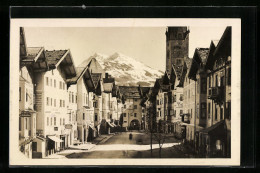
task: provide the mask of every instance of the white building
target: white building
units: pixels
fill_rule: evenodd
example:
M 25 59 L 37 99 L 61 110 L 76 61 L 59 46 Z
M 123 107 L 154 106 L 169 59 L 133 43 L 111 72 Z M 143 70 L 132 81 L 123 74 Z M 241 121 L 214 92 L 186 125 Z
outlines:
M 36 100 L 37 122 L 37 133 L 44 138 L 46 138 L 46 148 L 47 152 L 46 155 L 52 154 L 54 152 L 64 149 L 68 144 L 68 138 L 70 138 L 70 134 L 66 133 L 65 126 L 65 121 L 67 117 L 67 107 L 68 103 L 67 88 L 66 80 L 75 76 L 76 76 L 76 72 L 71 55 L 70 50 L 55 50 L 51 51 L 44 51 L 47 63 L 49 68 L 43 71 L 35 72 L 35 88 Z

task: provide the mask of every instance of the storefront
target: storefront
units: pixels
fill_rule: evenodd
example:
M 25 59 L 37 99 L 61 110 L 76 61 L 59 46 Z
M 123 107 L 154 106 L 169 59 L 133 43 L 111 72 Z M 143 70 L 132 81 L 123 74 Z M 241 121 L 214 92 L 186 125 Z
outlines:
M 62 143 L 64 142 L 63 140 L 59 138 L 54 135 L 52 136 L 48 135 L 47 138 L 47 151 L 48 155 L 50 155 L 57 152 L 61 150 Z
M 198 135 L 199 137 L 199 144 L 198 142 L 199 148 L 199 154 L 202 156 L 213 158 L 226 157 L 227 151 L 226 147 L 227 143 L 227 132 L 225 122 L 226 121 L 222 120 L 221 121 L 208 128 L 201 130 Z

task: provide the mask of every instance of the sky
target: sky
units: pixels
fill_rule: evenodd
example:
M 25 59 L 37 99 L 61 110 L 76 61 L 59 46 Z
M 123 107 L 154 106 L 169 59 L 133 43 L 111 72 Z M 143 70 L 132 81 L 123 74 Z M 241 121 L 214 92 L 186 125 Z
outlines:
M 166 47 L 166 37 L 165 35 L 166 27 L 93 27 L 25 27 L 25 32 L 26 42 L 28 47 L 43 47 L 47 50 L 51 50 L 70 49 L 75 65 L 78 66 L 83 61 L 96 53 L 111 55 L 117 52 L 136 59 L 153 68 L 160 70 L 165 71 Z M 211 40 L 219 40 L 224 32 L 225 27 L 208 27 L 189 27 L 190 31 L 189 44 L 189 57 L 192 58 L 195 48 L 200 47 L 208 48 Z

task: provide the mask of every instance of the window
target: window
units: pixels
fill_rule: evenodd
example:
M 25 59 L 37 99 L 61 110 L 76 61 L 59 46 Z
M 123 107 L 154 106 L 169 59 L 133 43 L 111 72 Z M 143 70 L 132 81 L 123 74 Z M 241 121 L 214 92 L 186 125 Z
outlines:
M 98 117 L 96 113 L 95 116 L 95 121 L 98 121 Z
M 211 107 L 211 103 L 208 103 L 208 118 L 210 118 Z
M 62 119 L 60 117 L 60 125 L 62 125 Z
M 190 90 L 188 90 L 188 98 L 190 98 Z
M 83 120 L 85 120 L 85 113 L 83 113 Z
M 207 85 L 206 81 L 207 83 L 206 78 L 202 78 L 201 81 L 201 93 L 204 93 L 204 95 L 207 91 Z
M 220 79 L 220 86 L 224 86 L 224 77 L 223 75 Z
M 49 117 L 47 117 L 47 126 L 49 126 Z
M 52 126 L 52 118 L 51 116 L 51 121 L 50 125 Z
M 26 102 L 28 102 L 28 90 L 26 88 Z
M 199 88 L 200 84 L 200 80 L 198 78 L 197 83 L 197 93 L 199 93 L 199 92 L 200 86 Z
M 32 151 L 37 151 L 37 142 L 32 142 Z
M 70 112 L 69 116 L 69 120 L 71 123 L 71 118 L 72 114 Z
M 124 117 L 126 117 L 126 113 L 123 113 Z
M 180 115 L 184 114 L 183 113 L 183 110 L 180 110 Z
M 49 80 L 47 76 L 46 78 L 46 84 L 48 87 L 49 84 Z
M 71 103 L 71 92 L 69 92 L 69 103 Z
M 215 120 L 217 120 L 217 116 L 218 112 L 217 109 L 217 105 L 215 105 Z
M 228 78 L 227 85 L 229 85 L 230 87 L 231 83 L 231 68 L 228 68 Z
M 62 89 L 62 82 L 60 80 L 59 85 L 59 89 Z
M 65 118 L 63 118 L 63 125 L 65 125 Z
M 19 87 L 19 101 L 21 101 L 21 87 Z
M 124 105 L 124 108 L 126 108 L 126 105 Z
M 137 100 L 138 99 L 134 99 L 135 103 Z
M 223 118 L 223 108 L 220 108 L 220 120 L 224 119 Z
M 180 32 L 178 35 L 178 39 L 182 39 L 182 34 Z
M 227 102 L 227 119 L 231 119 L 231 102 Z
M 210 89 L 211 86 L 211 76 L 209 76 L 208 79 L 208 85 Z
M 65 107 L 65 100 L 63 100 L 63 107 Z
M 54 88 L 56 88 L 56 80 L 54 78 Z
M 54 107 L 56 107 L 56 99 L 54 99 Z
M 180 97 L 180 101 L 183 101 L 183 94 L 181 94 Z
M 60 100 L 60 107 L 62 107 L 62 100 Z
M 218 75 L 216 75 L 215 78 L 215 87 L 219 86 L 218 85 Z
M 46 100 L 46 104 L 48 107 L 49 103 L 49 97 L 47 97 Z
M 176 110 L 174 110 L 174 117 L 176 117 Z
M 127 123 L 127 121 L 124 121 L 124 123 Z
M 134 113 L 134 117 L 137 117 L 137 113 Z
M 21 117 L 19 117 L 19 131 L 21 131 Z
M 77 103 L 77 93 L 75 93 L 75 103 Z
M 63 83 L 63 90 L 65 90 L 65 83 Z
M 56 126 L 56 117 L 54 117 L 54 126 Z
M 137 109 L 137 105 L 134 105 L 134 109 Z
M 27 118 L 24 118 L 25 124 L 25 128 L 27 131 L 28 127 L 27 122 Z

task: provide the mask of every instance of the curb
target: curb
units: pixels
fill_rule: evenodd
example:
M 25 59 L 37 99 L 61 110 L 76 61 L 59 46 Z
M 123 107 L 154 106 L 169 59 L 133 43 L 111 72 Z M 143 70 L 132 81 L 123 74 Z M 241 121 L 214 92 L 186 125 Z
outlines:
M 95 144 L 94 146 L 88 149 L 89 150 L 94 149 L 92 148 L 96 147 L 97 144 L 98 146 L 98 144 L 106 139 L 107 140 L 114 136 L 116 134 L 113 134 L 107 137 L 105 137 L 96 143 Z

